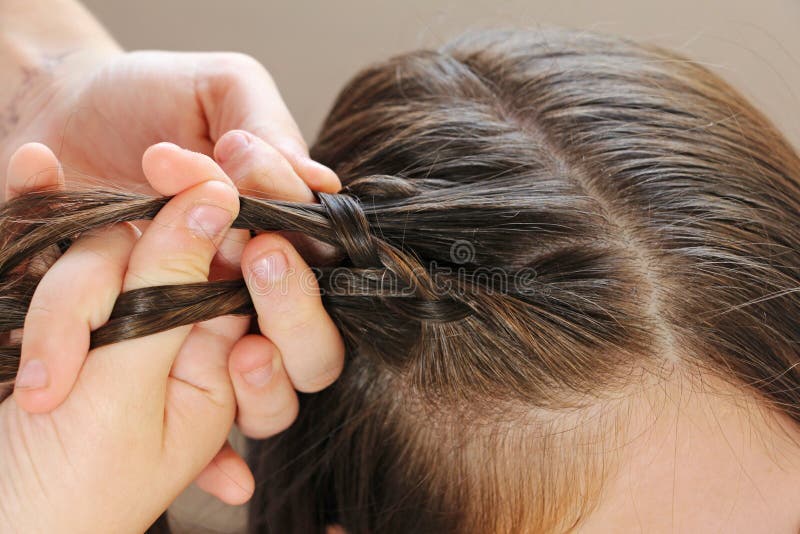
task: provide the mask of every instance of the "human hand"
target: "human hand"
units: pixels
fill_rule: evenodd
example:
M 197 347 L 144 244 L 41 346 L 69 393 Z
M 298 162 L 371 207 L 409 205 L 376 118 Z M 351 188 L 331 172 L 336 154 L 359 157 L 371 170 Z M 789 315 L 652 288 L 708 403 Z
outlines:
M 330 169 L 308 159 L 308 148 L 268 72 L 255 60 L 242 54 L 226 53 L 123 52 L 105 43 L 65 56 L 62 64 L 54 65 L 40 87 L 30 87 L 31 101 L 21 109 L 18 125 L 5 146 L 34 139 L 57 148 L 60 162 L 68 171 L 67 184 L 112 179 L 112 185 L 135 190 L 152 190 L 139 162 L 146 148 L 159 141 L 169 141 L 197 152 L 214 156 L 242 194 L 303 202 L 314 202 L 312 190 L 334 192 L 342 185 Z M 343 356 L 342 342 L 316 295 L 298 295 L 298 288 L 285 294 L 265 296 L 270 308 L 283 311 L 275 316 L 265 309 L 260 311 L 262 332 L 275 342 L 290 361 L 306 361 L 316 353 L 319 364 L 308 370 L 317 384 L 323 384 L 340 369 Z M 295 275 L 309 269 L 294 247 L 308 260 L 327 260 L 324 248 L 304 236 L 287 236 L 289 241 L 261 236 L 258 244 L 265 248 L 285 249 Z M 249 232 L 235 229 L 224 240 L 210 270 L 212 278 L 228 277 L 240 272 L 240 257 Z M 264 437 L 274 433 L 276 426 L 271 419 L 259 423 L 254 414 L 262 413 L 263 400 L 259 395 L 240 406 L 239 426 L 248 437 Z M 56 387 L 31 399 L 20 399 L 21 406 L 32 411 L 46 411 L 56 406 L 69 392 Z M 32 175 L 23 173 L 6 180 L 6 198 L 13 197 Z M 179 175 L 165 178 L 165 190 L 176 191 L 182 189 Z M 301 390 L 309 390 L 304 376 L 297 376 L 295 385 Z M 307 325 L 301 337 L 296 335 L 296 322 Z M 66 385 L 74 381 L 75 371 L 64 378 Z
M 258 315 L 262 336 L 250 335 L 238 340 L 247 331 L 248 319 L 223 317 L 196 326 L 181 350 L 173 372 L 181 369 L 180 363 L 204 360 L 209 346 L 233 346 L 227 363 L 238 404 L 237 422 L 244 433 L 252 437 L 265 437 L 283 430 L 294 420 L 298 409 L 295 390 L 314 391 L 327 386 L 340 372 L 343 359 L 343 345 L 337 329 L 325 312 L 318 292 L 314 291 L 315 279 L 299 254 L 285 238 L 275 234 L 263 234 L 247 243 L 238 241 L 227 251 L 231 265 L 242 265 Z M 83 310 L 84 317 L 96 313 L 83 299 L 80 287 L 72 283 L 63 285 L 57 298 L 40 307 L 36 296 L 30 307 L 48 310 L 31 316 L 26 321 L 22 350 L 21 370 L 34 360 L 33 369 L 46 369 L 46 376 L 33 374 L 33 380 L 20 375 L 14 396 L 18 407 L 36 413 L 49 412 L 79 389 L 74 385 L 86 357 L 87 339 L 80 326 L 87 323 L 75 318 L 75 310 Z M 230 175 L 247 185 L 265 176 L 280 183 L 292 167 L 259 139 L 251 138 L 252 146 L 238 156 L 225 158 L 221 168 L 208 157 L 167 144 L 156 145 L 146 151 L 142 167 L 152 187 L 162 194 L 171 195 L 195 185 L 199 179 L 213 179 L 231 184 Z M 198 477 L 198 485 L 226 502 L 239 503 L 248 499 L 252 490 L 252 476 L 241 458 L 226 443 Z M 14 196 L 38 188 L 64 187 L 57 160 L 47 148 L 37 143 L 23 146 L 12 158 L 8 172 L 10 190 Z M 276 276 L 276 267 L 285 262 L 286 270 L 279 280 L 263 280 L 264 276 Z M 96 272 L 89 261 L 73 268 L 79 273 Z M 281 286 L 281 291 L 262 291 L 269 285 Z M 165 249 L 176 251 L 176 244 L 170 243 Z M 116 295 L 106 297 L 112 305 Z
M 206 155 L 215 155 L 219 162 L 240 174 L 231 174 L 241 193 L 302 202 L 314 202 L 313 191 L 336 192 L 342 185 L 333 171 L 309 158 L 308 149 L 271 76 L 254 58 L 236 53 L 122 52 L 114 42 L 102 38 L 88 40 L 72 51 L 48 57 L 46 71 L 32 76 L 19 102 L 14 103 L 14 126 L 0 144 L 0 169 L 10 156 L 11 151 L 28 141 L 38 141 L 57 149 L 58 156 L 67 173 L 67 185 L 105 183 L 133 191 L 154 192 L 141 170 L 140 159 L 146 148 L 164 140 Z M 220 268 L 225 272 L 224 258 L 237 253 L 236 241 L 245 239 L 247 232 L 233 230 L 220 247 L 223 254 L 212 266 L 212 278 Z M 306 258 L 315 260 L 324 257 L 321 246 L 307 239 L 291 237 Z M 4 197 L 14 196 L 13 185 L 6 179 Z M 0 132 L 6 129 L 0 113 Z
M 0 509 L 6 517 L 2 524 L 21 532 L 142 532 L 221 449 L 234 418 L 236 403 L 228 372 L 227 356 L 246 325 L 230 316 L 198 325 L 190 325 L 88 351 L 91 330 L 106 322 L 119 293 L 153 285 L 191 283 L 205 280 L 218 244 L 238 212 L 238 193 L 221 171 L 184 182 L 185 188 L 166 204 L 140 237 L 133 226 L 125 224 L 84 233 L 46 273 L 35 291 L 22 334 L 23 351 L 43 354 L 48 361 L 36 360 L 19 377 L 18 389 L 45 378 L 48 365 L 72 364 L 80 351 L 82 368 L 70 396 L 50 414 L 30 414 L 19 407 L 16 394 L 0 403 L 0 459 L 3 475 L 0 479 Z M 161 188 L 165 177 L 159 174 L 170 147 L 156 147 L 145 155 L 144 166 L 155 188 Z M 40 145 L 27 145 L 14 164 L 35 166 L 31 152 L 48 165 L 39 169 L 39 177 L 53 171 L 54 157 Z
M 268 72 L 255 60 L 246 55 L 234 53 L 123 52 L 105 45 L 102 54 L 92 48 L 62 55 L 50 60 L 47 74 L 34 77 L 25 92 L 25 101 L 16 103 L 17 115 L 13 130 L 0 148 L 0 165 L 5 165 L 12 151 L 25 142 L 38 141 L 55 148 L 62 163 L 70 172 L 69 180 L 90 182 L 98 177 L 113 179 L 118 186 L 139 191 L 149 189 L 140 168 L 140 158 L 146 148 L 158 142 L 167 141 L 210 156 L 215 145 L 227 131 L 239 129 L 247 131 L 269 144 L 289 162 L 292 172 L 287 173 L 279 191 L 299 201 L 312 201 L 311 190 L 334 192 L 340 188 L 339 180 L 331 170 L 311 160 L 305 143 Z

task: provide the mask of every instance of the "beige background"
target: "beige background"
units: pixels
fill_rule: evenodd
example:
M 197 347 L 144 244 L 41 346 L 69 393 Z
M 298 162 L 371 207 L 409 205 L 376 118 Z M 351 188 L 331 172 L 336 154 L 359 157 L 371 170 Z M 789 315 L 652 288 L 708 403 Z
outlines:
M 189 50 L 234 50 L 252 54 L 270 70 L 308 140 L 312 140 L 339 87 L 362 66 L 391 54 L 415 48 L 436 46 L 459 32 L 472 27 L 555 24 L 618 34 L 666 45 L 709 64 L 748 95 L 777 122 L 796 145 L 800 147 L 800 5 L 800 0 L 664 0 L 393 0 L 266 1 L 262 0 L 88 0 L 84 1 L 126 48 L 151 48 Z
M 147 48 L 186 50 L 231 50 L 245 52 L 259 59 L 272 73 L 307 139 L 311 141 L 340 86 L 362 66 L 395 53 L 422 47 L 434 47 L 468 28 L 491 26 L 531 26 L 553 24 L 612 33 L 669 46 L 706 63 L 737 86 L 777 123 L 797 148 L 800 143 L 800 0 L 727 0 L 718 2 L 694 0 L 647 1 L 633 0 L 406 0 L 362 2 L 354 0 L 321 1 L 205 0 L 85 0 L 87 4 L 127 49 Z M 234 532 L 242 510 L 224 510 L 213 502 L 187 510 L 187 503 L 197 501 L 196 489 L 179 501 L 174 516 L 192 532 L 200 532 L 191 524 L 205 525 L 215 532 Z

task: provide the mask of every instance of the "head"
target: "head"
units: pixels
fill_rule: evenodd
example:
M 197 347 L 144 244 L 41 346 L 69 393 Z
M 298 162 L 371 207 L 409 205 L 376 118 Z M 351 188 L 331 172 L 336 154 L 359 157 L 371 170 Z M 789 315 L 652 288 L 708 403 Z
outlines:
M 258 490 L 250 508 L 253 532 L 314 533 L 335 525 L 349 533 L 537 532 L 686 529 L 739 526 L 791 531 L 800 527 L 797 429 L 800 413 L 800 159 L 773 126 L 726 83 L 700 65 L 658 48 L 583 32 L 537 30 L 473 33 L 439 49 L 402 55 L 364 70 L 344 88 L 322 129 L 311 156 L 334 169 L 359 203 L 322 199 L 346 257 L 327 285 L 326 304 L 345 335 L 349 353 L 342 379 L 321 393 L 302 396 L 299 420 L 283 435 L 252 445 Z

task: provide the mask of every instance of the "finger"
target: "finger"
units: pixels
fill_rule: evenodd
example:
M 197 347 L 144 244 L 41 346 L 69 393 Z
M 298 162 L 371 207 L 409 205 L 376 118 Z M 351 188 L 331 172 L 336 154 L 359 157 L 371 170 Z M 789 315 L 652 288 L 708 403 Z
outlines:
M 228 357 L 237 340 L 246 334 L 249 328 L 250 321 L 248 317 L 236 316 L 223 316 L 195 324 L 192 329 L 191 333 L 182 346 L 171 369 L 170 376 L 185 384 L 193 386 L 221 404 L 229 397 L 230 385 L 228 374 Z M 231 423 L 234 418 L 231 412 Z M 221 393 L 220 398 L 215 398 Z
M 283 155 L 260 138 L 241 130 L 232 130 L 223 135 L 216 144 L 214 150 L 214 157 L 242 194 L 260 197 L 306 202 L 313 202 L 315 198 L 312 192 Z M 245 230 L 232 230 L 226 237 L 214 262 L 212 278 L 232 278 L 234 271 L 237 276 L 241 275 L 240 262 L 242 250 L 249 239 L 249 232 Z
M 311 190 L 295 171 L 287 159 L 277 150 L 258 137 L 242 130 L 233 130 L 226 133 L 217 141 L 214 151 L 215 158 L 240 191 L 244 194 L 268 198 L 304 202 L 314 202 L 314 196 Z
M 312 189 L 327 192 L 337 192 L 342 186 L 333 170 L 309 159 L 307 146 L 296 124 L 284 102 L 271 76 L 255 59 L 239 54 L 218 54 L 213 61 L 204 62 L 197 72 L 200 100 L 210 124 L 211 137 L 214 142 L 228 130 L 239 129 L 253 133 L 274 147 L 289 160 L 296 172 Z
M 129 257 L 139 232 L 130 224 L 120 224 L 91 233 L 86 233 L 67 250 L 44 275 L 33 296 L 24 324 L 20 368 L 15 384 L 15 399 L 22 408 L 33 413 L 49 412 L 58 406 L 69 394 L 75 382 L 89 350 L 90 332 L 106 322 L 120 292 Z
M 211 462 L 200 474 L 195 481 L 198 487 L 229 505 L 240 505 L 246 503 L 251 497 L 254 491 L 255 483 L 252 473 L 243 459 L 231 446 L 227 441 Z
M 8 167 L 6 185 L 6 199 L 10 200 L 22 194 L 39 190 L 58 190 L 64 188 L 64 178 L 63 171 L 56 157 L 48 147 L 39 143 L 27 143 L 18 149 L 11 157 Z M 27 272 L 35 276 L 41 277 L 60 254 L 57 246 L 51 246 L 46 251 L 25 262 Z
M 183 149 L 173 143 L 163 142 L 149 147 L 145 152 L 142 159 L 142 165 L 145 176 L 152 187 L 159 193 L 165 196 L 171 196 L 210 179 L 234 185 L 230 179 L 214 160 L 203 154 Z
M 150 286 L 207 281 L 210 263 L 223 236 L 238 213 L 238 193 L 227 181 L 218 180 L 203 171 L 208 167 L 205 161 L 196 159 L 194 153 L 170 150 L 163 152 L 150 152 L 150 157 L 187 158 L 185 167 L 179 162 L 166 163 L 147 161 L 148 153 L 143 163 L 145 174 L 157 190 L 167 181 L 161 173 L 176 169 L 187 171 L 190 176 L 174 175 L 175 180 L 188 184 L 192 180 L 208 180 L 193 186 L 174 197 L 161 209 L 144 232 L 132 253 L 123 285 L 124 292 Z M 173 360 L 191 328 L 183 327 L 132 341 L 142 353 L 152 353 L 153 357 L 132 359 L 128 362 L 143 380 L 154 379 L 149 373 L 167 376 Z
M 167 384 L 165 403 L 167 416 L 164 423 L 164 440 L 167 462 L 173 465 L 187 464 L 186 450 L 203 450 L 203 454 L 195 456 L 196 463 L 189 466 L 188 472 L 198 473 L 224 442 L 234 421 L 236 410 L 235 398 L 228 371 L 228 357 L 234 344 L 249 329 L 249 317 L 223 316 L 194 325 L 190 334 L 183 343 L 172 367 Z
M 143 159 L 143 170 L 154 189 L 168 195 L 177 187 L 192 186 L 178 194 L 162 208 L 145 231 L 139 243 L 132 253 L 123 287 L 128 290 L 148 285 L 179 284 L 208 280 L 211 262 L 238 212 L 238 193 L 220 167 L 209 157 L 177 148 L 173 145 L 162 144 L 150 148 Z M 164 418 L 163 439 L 166 464 L 187 473 L 198 473 L 221 447 L 234 419 L 236 407 L 227 367 L 227 356 L 236 339 L 247 331 L 248 319 L 240 317 L 221 317 L 210 321 L 133 340 L 148 357 L 132 364 L 155 377 L 169 375 L 164 396 Z M 196 454 L 186 455 L 186 450 L 193 450 Z M 223 454 L 224 464 L 230 463 Z
M 204 180 L 213 179 L 232 184 L 231 180 L 214 160 L 203 154 L 183 149 L 174 144 L 165 142 L 148 147 L 143 157 L 143 168 L 149 182 L 156 191 L 166 196 L 173 195 Z M 249 232 L 245 230 L 229 230 L 228 234 L 219 246 L 219 250 L 213 261 L 209 278 L 213 280 L 234 278 L 240 275 L 239 259 L 243 248 L 249 237 Z
M 186 150 L 171 143 L 164 142 L 149 147 L 143 157 L 143 168 L 148 180 L 154 189 L 165 196 L 173 195 L 204 180 L 212 179 L 233 184 L 222 168 L 211 158 L 203 154 Z M 213 280 L 234 278 L 240 275 L 239 261 L 243 247 L 249 238 L 249 232 L 245 230 L 229 230 L 224 240 L 220 243 L 217 254 L 212 263 L 209 278 Z
M 224 134 L 217 142 L 214 149 L 214 157 L 242 194 L 260 197 L 306 202 L 313 202 L 315 198 L 311 190 L 297 174 L 289 162 L 281 153 L 261 139 L 247 132 L 240 130 L 233 130 Z M 232 230 L 226 237 L 214 262 L 212 278 L 232 278 L 234 271 L 239 277 L 241 274 L 240 263 L 241 253 L 250 236 L 247 230 Z
M 263 336 L 249 335 L 239 340 L 233 348 L 229 360 L 229 368 L 238 405 L 237 424 L 242 433 L 250 438 L 263 439 L 285 430 L 296 419 L 299 407 L 297 395 L 282 363 L 280 352 L 272 342 Z
M 226 234 L 219 246 L 217 253 L 212 261 L 209 276 L 209 280 L 228 280 L 241 278 L 241 255 L 247 242 L 250 240 L 250 231 L 245 229 L 231 229 Z
M 331 384 L 341 372 L 344 355 L 344 346 L 337 328 L 323 307 L 316 277 L 291 244 L 282 236 L 275 234 L 262 234 L 251 240 L 245 248 L 242 256 L 243 274 L 258 316 L 258 323 L 262 333 L 276 345 L 282 356 L 283 365 L 295 388 L 305 392 L 317 391 Z
M 27 192 L 44 189 L 63 188 L 64 184 L 64 178 L 63 171 L 56 157 L 48 147 L 39 143 L 27 143 L 16 150 L 9 160 L 6 177 L 5 197 L 8 201 Z

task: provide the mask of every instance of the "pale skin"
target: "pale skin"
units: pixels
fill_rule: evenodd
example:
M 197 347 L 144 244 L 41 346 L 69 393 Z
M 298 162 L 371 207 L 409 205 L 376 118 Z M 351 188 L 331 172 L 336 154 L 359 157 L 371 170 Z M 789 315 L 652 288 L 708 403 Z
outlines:
M 5 428 L 0 443 L 5 474 L 2 491 L 5 523 L 28 532 L 109 530 L 131 531 L 145 528 L 159 513 L 164 501 L 174 496 L 196 469 L 219 453 L 235 413 L 235 399 L 225 360 L 243 329 L 233 318 L 180 329 L 88 352 L 88 333 L 107 319 L 118 292 L 156 284 L 204 280 L 217 247 L 238 209 L 238 198 L 232 185 L 220 171 L 212 180 L 199 179 L 174 198 L 142 235 L 131 225 L 121 225 L 84 235 L 56 262 L 41 281 L 27 317 L 22 342 L 29 354 L 52 356 L 82 350 L 82 370 L 67 399 L 47 414 L 26 412 L 19 404 L 20 393 L 34 393 L 18 383 L 15 395 L 0 403 L 0 420 Z M 44 164 L 38 174 L 53 173 L 55 158 L 43 145 L 26 145 L 12 157 L 10 168 L 12 179 L 18 167 L 32 169 L 34 159 Z M 180 159 L 179 148 L 158 146 L 144 156 L 145 166 L 156 164 L 162 159 Z M 171 176 L 156 168 L 149 175 L 154 186 L 160 188 Z M 45 320 L 59 316 L 54 332 L 46 332 Z M 153 484 L 154 472 L 163 473 L 163 482 Z M 230 462 L 231 453 L 227 451 L 217 462 Z M 117 501 L 122 497 L 130 499 L 127 508 Z M 67 314 L 62 306 L 69 303 L 75 309 Z M 53 370 L 54 361 L 43 362 Z M 80 276 L 89 270 L 93 277 Z
M 617 442 L 617 462 L 595 509 L 577 531 L 583 534 L 604 534 L 609 532 L 676 533 L 690 532 L 738 534 L 796 534 L 800 529 L 800 429 L 787 416 L 767 407 L 742 387 L 729 384 L 709 375 L 690 380 L 679 372 L 672 378 L 644 389 L 629 400 L 630 409 L 613 416 L 625 418 L 626 432 L 609 440 Z
M 90 14 L 70 0 L 4 0 L 0 5 L 0 68 L 6 77 L 0 89 L 0 168 L 8 168 L 2 189 L 5 200 L 34 189 L 103 183 L 156 194 L 175 195 L 198 185 L 199 181 L 214 180 L 253 195 L 313 202 L 312 190 L 335 192 L 341 185 L 333 171 L 311 160 L 304 141 L 267 71 L 252 59 L 237 53 L 124 53 Z M 222 318 L 194 327 L 216 339 L 219 332 L 239 334 L 221 344 L 235 401 L 233 413 L 241 432 L 256 439 L 273 435 L 290 424 L 298 411 L 295 390 L 316 391 L 330 384 L 341 370 L 344 348 L 338 332 L 324 310 L 319 294 L 289 282 L 286 291 L 254 294 L 262 335 L 233 339 L 245 333 L 246 319 Z M 114 295 L 112 290 L 101 291 L 89 280 L 79 284 L 60 284 L 56 298 L 43 288 L 26 324 L 20 373 L 11 402 L 17 410 L 48 420 L 76 393 L 87 359 L 86 332 L 76 324 L 97 326 Z M 251 241 L 246 231 L 229 231 L 214 243 L 210 265 L 189 265 L 190 270 L 218 278 L 247 275 L 252 264 L 265 258 L 274 271 L 279 265 L 296 274 L 309 270 L 293 243 L 278 234 L 264 234 Z M 193 465 L 198 486 L 233 505 L 248 500 L 252 491 L 252 474 L 227 442 L 210 440 L 198 449 Z M 69 264 L 72 272 L 93 272 L 92 253 L 74 254 Z M 165 351 L 165 359 L 176 359 L 172 374 L 192 371 L 178 362 L 192 360 Z M 217 450 L 201 465 L 196 463 L 210 442 Z M 175 495 L 158 491 L 162 511 Z M 179 353 L 194 352 L 189 334 Z M 103 294 L 104 302 L 90 302 L 85 295 Z M 30 509 L 35 519 L 46 519 L 41 510 Z M 62 511 L 72 511 L 68 498 Z M 176 477 L 183 486 L 192 480 Z M 320 251 L 306 247 L 310 255 Z
M 241 255 L 242 274 L 249 286 L 263 332 L 281 327 L 276 341 L 267 335 L 246 335 L 248 318 L 225 317 L 143 338 L 88 351 L 89 332 L 105 322 L 119 293 L 145 286 L 206 281 L 213 259 L 238 210 L 238 193 L 229 177 L 211 158 L 163 142 L 145 151 L 142 166 L 151 187 L 165 195 L 176 195 L 141 234 L 133 225 L 121 225 L 82 236 L 47 272 L 33 297 L 22 336 L 23 354 L 39 357 L 47 368 L 72 372 L 68 358 L 75 358 L 79 372 L 63 401 L 47 413 L 26 411 L 18 400 L 42 391 L 18 382 L 14 394 L 0 404 L 0 456 L 4 475 L 0 481 L 0 514 L 7 519 L 2 525 L 27 532 L 142 532 L 192 480 L 227 503 L 242 503 L 251 497 L 254 482 L 247 466 L 225 441 L 235 417 L 250 433 L 271 435 L 287 427 L 297 414 L 296 387 L 312 391 L 335 379 L 338 370 L 321 380 L 312 358 L 286 359 L 276 343 L 293 330 L 287 319 L 273 316 L 290 308 L 275 297 L 310 298 L 308 275 L 300 288 L 299 279 L 309 268 L 285 238 L 265 234 L 248 242 Z M 26 144 L 12 156 L 8 176 L 21 194 L 39 188 L 63 187 L 63 178 L 56 158 L 44 144 Z M 292 273 L 278 269 L 274 254 L 281 254 L 286 266 L 298 270 Z M 256 401 L 263 404 L 243 418 L 242 406 Z M 243 377 L 255 366 L 255 380 L 248 383 Z M 281 292 L 264 292 L 271 285 L 286 289 Z M 325 342 L 335 346 L 338 336 Z

